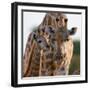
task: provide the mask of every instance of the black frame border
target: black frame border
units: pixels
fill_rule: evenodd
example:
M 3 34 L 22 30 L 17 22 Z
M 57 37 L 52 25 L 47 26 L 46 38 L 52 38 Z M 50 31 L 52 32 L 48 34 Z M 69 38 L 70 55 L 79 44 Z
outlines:
M 49 85 L 53 85 L 64 84 L 68 84 L 83 83 L 87 83 L 88 81 L 88 33 L 87 35 L 88 31 L 88 7 L 86 6 L 82 6 L 66 5 L 51 4 L 37 3 L 31 3 L 19 2 L 15 2 L 11 4 L 11 86 L 16 87 L 32 86 L 36 86 Z M 19 5 L 28 6 L 47 7 L 63 8 L 67 8 L 80 9 L 84 9 L 85 11 L 85 30 L 86 28 L 85 35 L 85 42 L 86 40 L 85 45 L 85 60 L 86 58 L 85 62 L 86 60 L 85 65 L 85 80 L 73 81 L 56 82 L 54 82 L 41 83 L 27 84 L 18 84 L 18 57 L 17 59 L 18 55 L 18 6 L 21 6 Z

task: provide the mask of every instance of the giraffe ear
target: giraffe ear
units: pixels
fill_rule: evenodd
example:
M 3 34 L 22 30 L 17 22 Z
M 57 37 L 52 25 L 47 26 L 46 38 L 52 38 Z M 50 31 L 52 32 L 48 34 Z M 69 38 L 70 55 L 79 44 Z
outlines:
M 33 39 L 36 40 L 37 38 L 36 34 L 33 34 Z
M 77 31 L 77 27 L 73 27 L 70 31 L 69 29 L 69 35 L 74 35 Z

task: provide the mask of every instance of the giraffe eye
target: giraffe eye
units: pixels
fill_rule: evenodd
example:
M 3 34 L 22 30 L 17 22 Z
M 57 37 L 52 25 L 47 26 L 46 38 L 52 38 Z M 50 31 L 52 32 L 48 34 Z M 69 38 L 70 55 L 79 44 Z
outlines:
M 59 20 L 57 17 L 56 19 L 57 23 Z
M 67 19 L 63 20 L 66 22 L 69 20 Z
M 41 43 L 43 41 L 39 40 L 38 43 Z

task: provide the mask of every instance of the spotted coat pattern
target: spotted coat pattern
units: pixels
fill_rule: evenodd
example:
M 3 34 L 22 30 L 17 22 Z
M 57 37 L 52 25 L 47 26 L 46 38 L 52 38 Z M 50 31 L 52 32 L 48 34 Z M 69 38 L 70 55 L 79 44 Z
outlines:
M 23 75 L 24 77 L 39 76 L 46 76 L 63 75 L 68 75 L 70 63 L 72 58 L 73 52 L 73 41 L 70 36 L 68 36 L 68 40 L 62 42 L 58 45 L 57 43 L 56 45 L 58 46 L 53 50 L 50 48 L 49 49 L 45 51 L 44 50 L 42 54 L 41 55 L 41 50 L 38 46 L 37 44 L 33 39 L 33 33 L 35 32 L 31 32 L 29 36 L 26 44 L 25 52 L 23 58 Z M 49 46 L 51 46 L 50 41 L 52 39 L 47 39 L 47 35 L 46 32 L 43 31 L 45 28 L 46 27 L 50 26 L 54 28 L 56 28 L 53 30 L 57 30 L 57 29 L 62 30 L 62 28 L 66 30 L 67 30 L 67 20 L 68 20 L 66 16 L 64 14 L 58 13 L 47 13 L 43 21 L 39 26 L 36 32 L 38 36 L 42 36 L 46 39 L 47 45 L 49 42 Z M 56 43 L 60 41 L 57 37 L 56 39 Z M 40 70 L 40 65 L 41 67 L 41 73 Z M 61 36 L 58 38 L 62 38 Z M 57 49 L 59 46 L 59 50 Z M 42 61 L 42 62 L 40 61 L 41 59 Z

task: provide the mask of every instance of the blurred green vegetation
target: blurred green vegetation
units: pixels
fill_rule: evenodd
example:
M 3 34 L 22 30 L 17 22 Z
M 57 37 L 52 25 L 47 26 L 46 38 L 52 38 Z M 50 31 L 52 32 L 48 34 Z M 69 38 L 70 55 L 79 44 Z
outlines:
M 74 54 L 79 55 L 80 55 L 80 41 L 74 41 Z
M 73 73 L 73 72 L 81 70 L 80 69 L 80 41 L 74 41 L 74 50 L 72 60 L 70 66 L 69 74 L 72 75 Z

